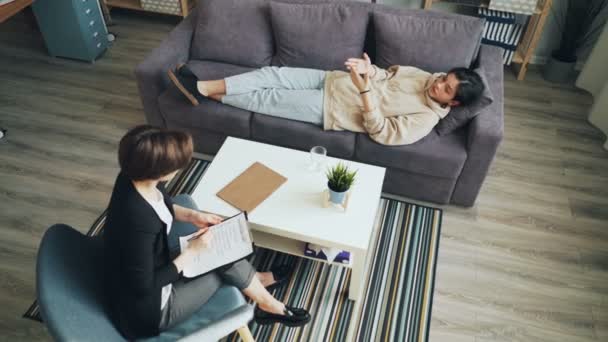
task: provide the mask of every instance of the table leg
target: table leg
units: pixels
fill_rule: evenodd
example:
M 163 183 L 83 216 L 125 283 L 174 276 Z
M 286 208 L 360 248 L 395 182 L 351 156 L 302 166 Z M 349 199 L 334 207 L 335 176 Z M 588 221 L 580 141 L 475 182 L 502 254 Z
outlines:
M 362 289 L 365 281 L 364 277 L 364 273 L 366 262 L 366 254 L 367 254 L 365 250 L 356 250 L 351 252 L 351 276 L 349 288 L 349 299 L 352 300 L 357 301 L 361 295 Z

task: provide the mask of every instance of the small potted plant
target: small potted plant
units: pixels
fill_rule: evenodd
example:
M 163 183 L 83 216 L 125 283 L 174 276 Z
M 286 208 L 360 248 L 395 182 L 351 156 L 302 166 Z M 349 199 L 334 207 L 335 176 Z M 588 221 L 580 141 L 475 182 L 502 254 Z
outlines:
M 330 202 L 340 205 L 344 203 L 345 196 L 348 191 L 354 183 L 357 171 L 351 171 L 348 166 L 342 163 L 338 163 L 337 165 L 329 169 L 326 174 L 328 179 L 329 197 Z

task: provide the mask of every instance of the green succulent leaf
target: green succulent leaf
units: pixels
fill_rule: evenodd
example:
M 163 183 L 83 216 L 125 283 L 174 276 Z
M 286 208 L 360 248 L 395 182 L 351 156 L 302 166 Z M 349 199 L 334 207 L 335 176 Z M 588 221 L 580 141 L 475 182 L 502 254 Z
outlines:
M 357 172 L 358 171 L 351 171 L 348 166 L 341 162 L 335 166 L 327 170 L 326 175 L 328 179 L 328 185 L 331 190 L 338 192 L 343 192 L 348 190 L 354 184 Z

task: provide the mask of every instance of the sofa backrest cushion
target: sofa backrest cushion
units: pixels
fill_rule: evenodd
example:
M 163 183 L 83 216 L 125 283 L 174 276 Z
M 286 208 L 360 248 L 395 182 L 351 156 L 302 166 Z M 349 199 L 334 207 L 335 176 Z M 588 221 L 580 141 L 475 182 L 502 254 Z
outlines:
M 429 72 L 444 72 L 455 67 L 469 67 L 476 56 L 482 35 L 484 20 L 476 17 L 444 13 L 438 14 L 431 11 L 412 10 L 395 13 L 388 13 L 384 10 L 374 10 L 373 19 L 376 47 L 376 64 L 384 68 L 394 65 L 414 66 Z
M 369 9 L 364 6 L 358 6 L 354 3 L 316 3 L 300 3 L 273 1 L 270 5 L 272 28 L 276 45 L 276 54 L 273 58 L 272 65 L 283 66 L 312 68 L 324 70 L 343 70 L 345 61 L 350 57 L 358 57 L 362 55 L 369 18 Z
M 479 67 L 473 70 L 479 74 L 485 87 L 484 91 L 479 99 L 472 103 L 466 106 L 460 106 L 452 108 L 447 116 L 441 120 L 440 120 L 435 129 L 439 135 L 446 135 L 459 128 L 465 126 L 468 122 L 482 111 L 486 107 L 493 103 L 494 99 L 487 80 L 483 67 Z
M 268 0 L 203 0 L 198 2 L 196 10 L 198 17 L 191 47 L 190 59 L 208 60 L 234 64 L 243 66 L 256 67 L 269 66 L 274 52 L 272 31 L 270 26 Z

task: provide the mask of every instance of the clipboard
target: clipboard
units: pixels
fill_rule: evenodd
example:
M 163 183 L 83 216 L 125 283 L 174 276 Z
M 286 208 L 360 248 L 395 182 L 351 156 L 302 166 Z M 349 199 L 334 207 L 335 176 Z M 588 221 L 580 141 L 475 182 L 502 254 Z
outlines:
M 219 228 L 216 226 L 221 225 L 222 222 L 231 220 L 242 214 L 244 215 L 246 222 L 249 222 L 248 215 L 246 211 L 242 211 L 230 217 L 224 218 L 220 223 L 213 225 L 209 226 L 208 229 L 210 229 L 214 227 Z M 253 237 L 249 228 L 248 230 L 248 234 L 251 241 L 253 241 Z M 189 241 L 187 242 L 192 241 L 192 240 L 196 238 L 191 238 L 187 240 Z M 201 236 L 204 235 L 203 233 Z
M 287 178 L 259 162 L 255 162 L 244 171 L 237 177 L 218 192 L 217 196 L 238 209 L 250 213 L 260 204 L 277 190 L 281 185 L 287 181 Z
M 248 219 L 247 212 L 241 212 L 231 217 L 224 219 L 222 222 L 226 222 L 240 218 L 242 215 L 244 218 L 244 226 L 240 226 L 246 229 L 248 239 L 242 241 L 241 246 L 232 251 L 238 254 L 228 255 L 224 253 L 216 254 L 219 252 L 207 251 L 203 250 L 192 262 L 185 267 L 182 274 L 185 279 L 194 279 L 213 271 L 218 268 L 235 262 L 239 260 L 247 258 L 254 253 L 255 247 Z M 180 237 L 180 250 L 183 251 L 191 241 L 191 236 L 198 234 L 196 232 L 186 236 Z M 222 223 L 209 227 L 212 228 L 221 229 Z M 211 246 L 213 246 L 215 237 L 211 241 Z M 231 239 L 223 241 L 237 241 Z M 252 242 L 248 245 L 246 240 Z M 207 259 L 204 257 L 210 257 L 213 259 Z

